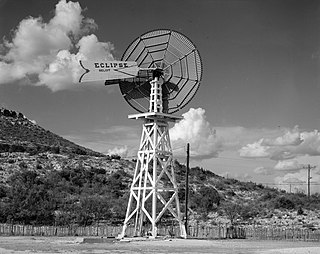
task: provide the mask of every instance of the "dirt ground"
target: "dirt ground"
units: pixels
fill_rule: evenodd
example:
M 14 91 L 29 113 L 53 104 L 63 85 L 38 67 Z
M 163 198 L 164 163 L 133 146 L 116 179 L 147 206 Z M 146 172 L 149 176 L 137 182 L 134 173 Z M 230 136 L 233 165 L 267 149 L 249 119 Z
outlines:
M 245 240 L 203 240 L 189 239 L 145 240 L 134 240 L 118 241 L 114 239 L 85 238 L 69 237 L 0 237 L 0 254 L 18 253 L 20 254 L 35 253 L 39 254 L 46 253 L 61 253 L 65 254 L 69 253 L 74 254 L 78 253 L 82 254 L 97 253 L 127 253 L 131 254 L 140 253 L 205 253 L 234 254 L 320 254 L 320 242 L 278 241 L 267 241 Z

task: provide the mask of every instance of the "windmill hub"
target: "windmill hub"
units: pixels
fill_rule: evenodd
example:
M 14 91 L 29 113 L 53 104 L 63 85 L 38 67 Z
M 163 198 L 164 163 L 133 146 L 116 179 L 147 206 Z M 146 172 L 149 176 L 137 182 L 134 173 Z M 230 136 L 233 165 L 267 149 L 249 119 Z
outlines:
M 162 77 L 163 75 L 163 70 L 159 68 L 157 68 L 153 70 L 153 79 Z

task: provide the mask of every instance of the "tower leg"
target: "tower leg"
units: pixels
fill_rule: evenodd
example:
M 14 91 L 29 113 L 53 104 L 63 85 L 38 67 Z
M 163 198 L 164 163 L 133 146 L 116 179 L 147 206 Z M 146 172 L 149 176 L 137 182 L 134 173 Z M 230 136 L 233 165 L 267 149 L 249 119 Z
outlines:
M 178 195 L 178 189 L 175 177 L 173 165 L 173 158 L 169 135 L 169 126 L 167 120 L 149 119 L 144 122 L 136 166 L 130 191 L 130 195 L 127 208 L 125 220 L 120 238 L 124 238 L 129 221 L 134 221 L 135 231 L 135 235 L 142 236 L 143 229 L 147 226 L 147 230 L 151 228 L 150 233 L 154 239 L 157 235 L 157 224 L 163 215 L 168 212 L 172 215 L 179 224 L 180 228 L 180 235 L 186 238 L 186 233 L 181 216 Z

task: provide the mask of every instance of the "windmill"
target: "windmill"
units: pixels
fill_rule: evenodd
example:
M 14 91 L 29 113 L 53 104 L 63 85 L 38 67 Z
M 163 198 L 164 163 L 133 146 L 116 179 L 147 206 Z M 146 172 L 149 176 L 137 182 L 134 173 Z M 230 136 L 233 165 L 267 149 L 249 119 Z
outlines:
M 121 61 L 81 61 L 80 63 L 85 72 L 81 76 L 79 82 L 88 82 L 105 80 L 105 85 L 119 84 L 122 95 L 129 105 L 140 113 L 129 115 L 129 119 L 138 119 L 143 120 L 142 132 L 133 179 L 130 190 L 130 194 L 123 228 L 120 239 L 126 235 L 127 226 L 133 222 L 135 235 L 142 236 L 143 226 L 147 221 L 151 227 L 152 238 L 157 236 L 157 224 L 164 215 L 172 215 L 179 223 L 181 236 L 186 238 L 186 230 L 182 222 L 178 196 L 178 191 L 173 164 L 173 157 L 169 133 L 169 123 L 182 119 L 173 114 L 187 105 L 198 90 L 202 76 L 202 64 L 199 52 L 191 41 L 181 33 L 171 30 L 162 29 L 148 32 L 135 39 L 124 52 Z

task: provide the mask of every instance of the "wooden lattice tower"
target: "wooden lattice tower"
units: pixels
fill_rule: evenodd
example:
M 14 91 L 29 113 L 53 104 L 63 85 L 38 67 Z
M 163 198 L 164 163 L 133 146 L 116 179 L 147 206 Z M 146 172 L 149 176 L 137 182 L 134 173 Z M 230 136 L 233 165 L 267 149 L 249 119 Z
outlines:
M 173 157 L 169 133 L 169 122 L 173 122 L 181 118 L 171 115 L 162 113 L 162 80 L 156 77 L 151 83 L 151 91 L 149 112 L 128 116 L 132 119 L 140 119 L 144 120 L 137 161 L 134 173 L 126 215 L 122 232 L 120 236 L 122 239 L 125 235 L 127 227 L 130 221 L 133 221 L 135 235 L 142 236 L 145 229 L 143 226 L 147 220 L 150 224 L 150 229 L 152 237 L 157 237 L 157 224 L 163 215 L 168 211 L 179 223 L 181 236 L 186 238 L 186 233 L 181 216 L 178 195 L 178 191 L 173 164 Z

